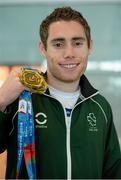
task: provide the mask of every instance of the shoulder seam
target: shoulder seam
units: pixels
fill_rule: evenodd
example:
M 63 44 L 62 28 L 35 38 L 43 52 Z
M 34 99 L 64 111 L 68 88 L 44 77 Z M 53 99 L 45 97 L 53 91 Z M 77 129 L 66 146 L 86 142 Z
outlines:
M 100 104 L 91 97 L 90 99 L 95 103 L 98 105 L 102 112 L 105 118 L 106 122 L 107 125 L 108 119 L 104 110 Z

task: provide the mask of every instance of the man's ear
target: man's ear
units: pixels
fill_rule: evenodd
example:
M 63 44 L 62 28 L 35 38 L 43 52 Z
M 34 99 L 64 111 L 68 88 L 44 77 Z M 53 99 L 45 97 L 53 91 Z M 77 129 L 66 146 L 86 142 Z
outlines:
M 42 41 L 40 40 L 39 39 L 39 44 L 38 44 L 40 52 L 45 58 L 46 56 L 46 52 L 45 47 Z
M 90 40 L 90 44 L 89 51 L 89 56 L 91 54 L 93 47 L 93 40 Z

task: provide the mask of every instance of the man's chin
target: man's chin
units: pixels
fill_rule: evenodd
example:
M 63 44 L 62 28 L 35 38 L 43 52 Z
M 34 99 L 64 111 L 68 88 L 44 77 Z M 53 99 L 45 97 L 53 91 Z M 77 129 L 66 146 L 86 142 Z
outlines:
M 60 80 L 67 83 L 72 83 L 80 79 L 81 78 L 75 78 L 73 77 L 69 78 L 71 77 L 67 78 L 67 77 Z

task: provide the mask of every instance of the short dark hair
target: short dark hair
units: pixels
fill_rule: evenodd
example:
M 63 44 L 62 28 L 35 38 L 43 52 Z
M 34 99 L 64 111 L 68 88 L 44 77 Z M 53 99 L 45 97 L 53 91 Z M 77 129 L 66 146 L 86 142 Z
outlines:
M 44 19 L 40 26 L 39 34 L 40 34 L 41 41 L 42 41 L 45 48 L 47 48 L 47 43 L 48 33 L 49 27 L 51 23 L 63 20 L 66 21 L 72 21 L 70 20 L 76 21 L 81 24 L 84 28 L 85 33 L 86 35 L 88 46 L 89 47 L 90 47 L 90 43 L 91 37 L 90 28 L 86 20 L 82 15 L 81 13 L 75 10 L 70 7 L 63 7 L 61 8 L 57 8 L 49 15 Z

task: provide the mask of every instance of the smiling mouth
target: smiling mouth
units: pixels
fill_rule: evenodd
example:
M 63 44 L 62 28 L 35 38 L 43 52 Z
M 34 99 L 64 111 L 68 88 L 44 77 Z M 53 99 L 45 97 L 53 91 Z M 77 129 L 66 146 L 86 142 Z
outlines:
M 60 64 L 60 66 L 64 68 L 71 69 L 76 67 L 80 64 L 78 63 L 76 64 Z

